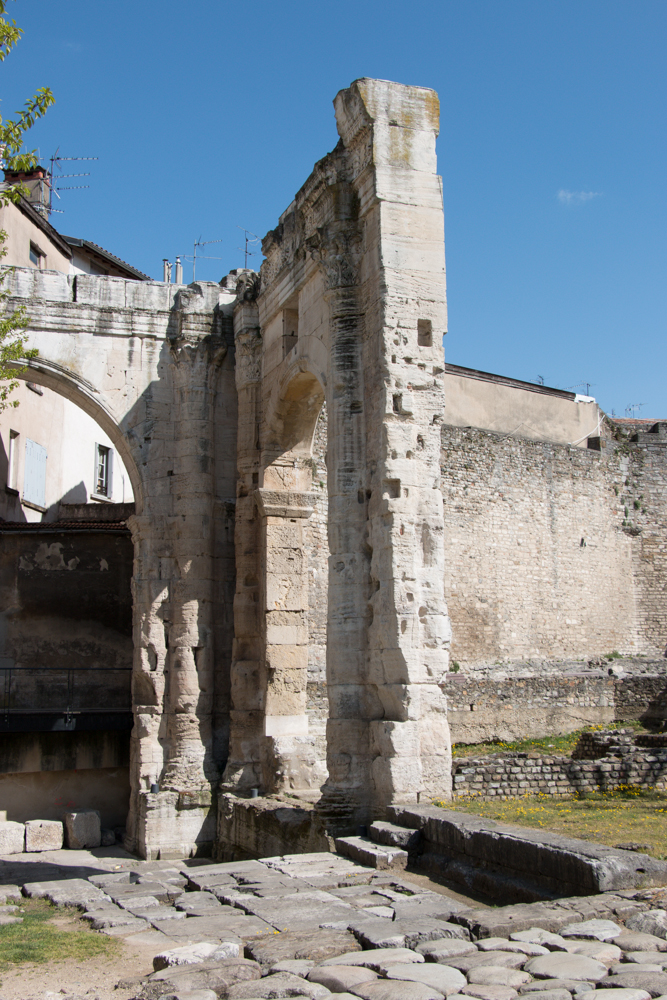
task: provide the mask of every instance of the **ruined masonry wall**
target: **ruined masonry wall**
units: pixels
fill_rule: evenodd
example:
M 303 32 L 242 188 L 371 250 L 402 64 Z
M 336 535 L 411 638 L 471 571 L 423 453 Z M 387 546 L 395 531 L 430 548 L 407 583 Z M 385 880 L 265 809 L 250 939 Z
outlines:
M 559 796 L 568 796 L 583 792 L 609 791 L 627 785 L 664 790 L 667 786 L 667 749 L 654 752 L 636 752 L 624 758 L 612 757 L 591 761 L 573 760 L 569 757 L 529 757 L 524 754 L 455 759 L 453 763 L 453 788 L 455 797 L 470 796 L 485 798 L 502 798 L 541 794 Z
M 661 657 L 667 644 L 665 524 L 667 520 L 667 448 L 649 449 L 626 443 L 606 449 L 609 454 L 496 435 L 470 428 L 442 428 L 442 486 L 445 509 L 446 590 L 453 631 L 452 660 L 465 667 L 526 659 L 541 660 L 598 656 L 615 651 Z

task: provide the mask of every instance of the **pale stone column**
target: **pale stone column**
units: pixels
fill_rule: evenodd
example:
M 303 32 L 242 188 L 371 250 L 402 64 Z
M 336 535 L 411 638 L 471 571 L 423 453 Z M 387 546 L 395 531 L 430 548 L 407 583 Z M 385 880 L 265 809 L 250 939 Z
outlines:
M 262 770 L 266 681 L 261 599 L 260 524 L 257 514 L 255 493 L 258 486 L 260 465 L 259 430 L 261 415 L 262 343 L 256 298 L 259 292 L 259 275 L 250 272 L 241 276 L 238 285 L 238 300 L 234 312 L 235 350 L 235 375 L 238 399 L 237 466 L 238 472 L 235 525 L 236 587 L 234 602 L 234 638 L 231 669 L 231 696 L 229 757 L 223 780 L 223 788 L 241 791 L 263 786 Z
M 365 380 L 362 350 L 364 325 L 359 286 L 362 241 L 353 213 L 353 199 L 342 194 L 340 185 L 332 202 L 332 221 L 309 240 L 310 255 L 320 263 L 325 279 L 329 318 L 329 390 L 327 395 L 328 437 L 327 445 L 329 573 L 327 639 L 327 691 L 330 711 L 327 723 L 327 777 L 319 810 L 331 828 L 346 828 L 368 818 L 371 769 L 368 718 L 381 711 L 377 696 L 367 681 L 367 635 L 370 618 L 370 554 L 367 525 L 368 509 L 366 446 Z
M 375 685 L 383 711 L 369 720 L 373 809 L 377 812 L 390 802 L 411 802 L 437 794 L 451 794 L 451 754 L 445 695 L 441 686 L 448 667 L 449 622 L 444 593 L 444 521 L 440 482 L 440 426 L 445 403 L 443 334 L 447 331 L 442 196 L 434 145 L 439 127 L 439 104 L 434 91 L 373 80 L 359 80 L 335 99 L 337 124 L 351 164 L 365 238 L 363 272 L 366 441 L 370 491 L 368 544 L 372 552 L 370 572 L 372 617 L 368 630 L 368 680 Z
M 129 520 L 135 546 L 133 703 L 136 711 L 131 748 L 131 776 L 132 796 L 126 845 L 148 858 L 181 856 L 203 841 L 212 840 L 211 788 L 219 777 L 212 751 L 212 718 L 214 687 L 214 658 L 212 620 L 213 588 L 213 476 L 214 400 L 219 369 L 228 349 L 221 331 L 221 314 L 200 307 L 218 291 L 193 287 L 180 293 L 169 343 L 171 362 L 166 371 L 172 394 L 171 414 L 172 440 L 158 442 L 160 475 L 154 477 L 146 498 L 146 512 Z M 160 791 L 150 791 L 154 782 Z

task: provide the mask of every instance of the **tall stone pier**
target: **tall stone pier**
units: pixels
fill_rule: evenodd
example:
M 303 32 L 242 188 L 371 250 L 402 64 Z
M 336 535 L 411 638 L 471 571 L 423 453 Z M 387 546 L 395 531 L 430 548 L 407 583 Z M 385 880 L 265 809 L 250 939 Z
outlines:
M 442 336 L 447 331 L 442 193 L 434 155 L 440 105 L 434 91 L 362 78 L 337 95 L 335 107 L 340 143 L 321 161 L 262 245 L 266 258 L 259 279 L 241 281 L 234 316 L 240 415 L 238 447 L 237 568 L 230 752 L 224 783 L 229 790 L 306 788 L 309 780 L 299 763 L 301 743 L 307 742 L 305 616 L 308 611 L 303 527 L 314 506 L 309 490 L 314 428 L 324 400 L 328 415 L 329 567 L 327 638 L 327 779 L 318 809 L 330 830 L 342 830 L 381 814 L 389 803 L 449 792 L 450 744 L 442 682 L 448 667 L 449 624 L 443 590 L 443 511 L 440 487 L 440 427 L 444 405 Z

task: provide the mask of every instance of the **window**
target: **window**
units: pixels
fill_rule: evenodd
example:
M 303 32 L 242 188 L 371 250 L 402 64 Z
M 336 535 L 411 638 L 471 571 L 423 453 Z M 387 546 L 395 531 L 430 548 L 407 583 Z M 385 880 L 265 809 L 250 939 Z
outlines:
M 18 459 L 19 433 L 10 429 L 8 461 L 7 486 L 13 490 L 17 490 L 18 474 Z
M 113 452 L 111 448 L 97 443 L 96 449 L 95 484 L 94 491 L 97 496 L 104 497 L 111 499 L 113 491 L 112 475 L 113 467 Z
M 40 509 L 45 507 L 46 469 L 47 453 L 45 448 L 32 440 L 26 439 L 23 500 L 29 504 L 35 505 Z
M 31 264 L 36 267 L 41 268 L 45 267 L 45 255 L 35 244 L 30 242 L 29 256 Z

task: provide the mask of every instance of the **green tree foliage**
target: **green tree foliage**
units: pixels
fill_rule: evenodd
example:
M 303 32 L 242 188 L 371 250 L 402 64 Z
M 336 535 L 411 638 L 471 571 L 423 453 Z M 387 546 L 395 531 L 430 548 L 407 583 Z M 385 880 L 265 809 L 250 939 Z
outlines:
M 27 369 L 19 363 L 37 355 L 37 350 L 26 350 L 26 336 L 22 333 L 29 324 L 23 306 L 8 313 L 5 304 L 9 297 L 9 291 L 0 291 L 0 412 L 6 408 L 18 406 L 18 401 L 9 399 L 10 394 L 18 385 L 15 375 Z M 3 119 L 0 115 L 0 151 L 7 169 L 15 171 L 29 171 L 35 167 L 38 159 L 36 151 L 23 149 L 25 134 L 55 101 L 50 88 L 40 88 L 34 96 L 27 100 L 24 108 L 11 119 Z M 6 17 L 8 0 L 0 0 L 0 62 L 3 62 L 22 35 L 22 30 L 11 20 Z M 19 200 L 28 192 L 20 182 L 0 190 L 0 207 Z M 0 259 L 6 255 L 5 242 L 8 234 L 0 229 Z M 0 272 L 0 284 L 11 268 L 3 268 Z

